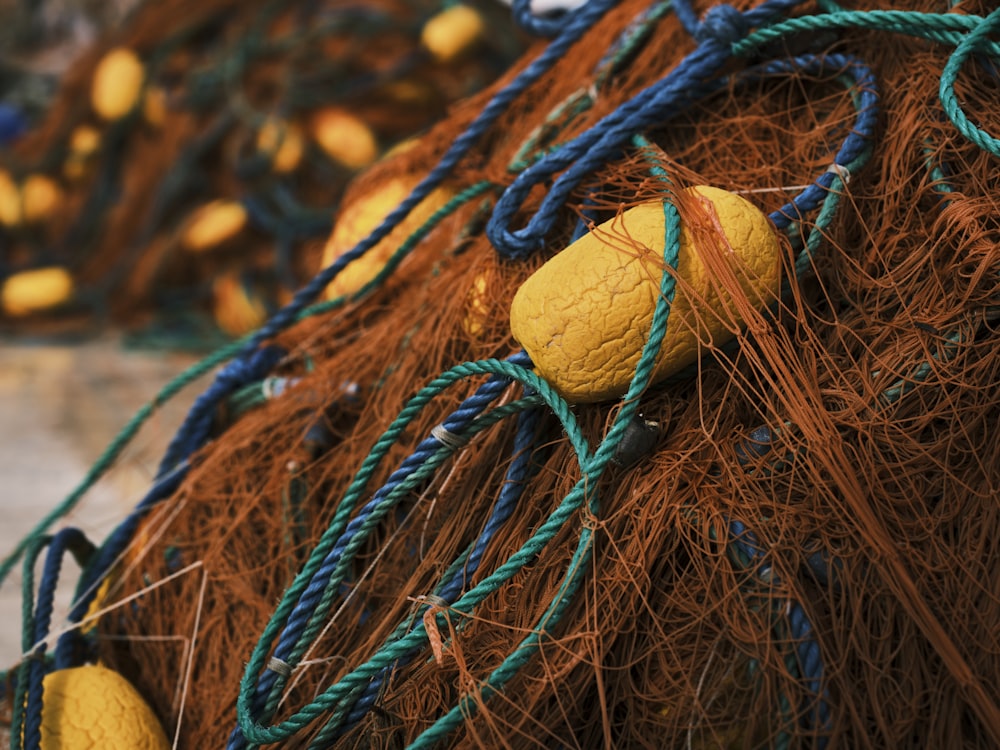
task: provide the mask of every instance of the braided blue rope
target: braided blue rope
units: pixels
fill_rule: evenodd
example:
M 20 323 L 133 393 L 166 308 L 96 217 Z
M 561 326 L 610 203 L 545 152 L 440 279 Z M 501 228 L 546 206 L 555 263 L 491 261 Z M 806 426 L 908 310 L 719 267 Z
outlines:
M 196 400 L 178 431 L 171 441 L 160 464 L 154 481 L 160 480 L 189 458 L 207 439 L 216 407 L 230 394 L 249 383 L 262 379 L 285 355 L 285 351 L 275 345 L 259 349 L 255 348 L 249 354 L 234 360 L 221 369 L 208 389 Z
M 727 45 L 710 36 L 664 78 L 645 89 L 558 150 L 545 155 L 526 168 L 502 194 L 487 225 L 486 232 L 497 251 L 506 259 L 526 258 L 544 245 L 544 238 L 554 225 L 565 202 L 584 178 L 620 155 L 633 136 L 667 119 L 706 94 L 719 89 L 725 82 L 707 83 L 730 58 Z M 763 64 L 748 71 L 747 76 L 762 76 L 793 72 L 817 72 L 840 68 L 855 81 L 858 99 L 858 113 L 855 126 L 847 136 L 835 158 L 835 165 L 845 168 L 862 158 L 868 152 L 877 117 L 877 96 L 874 76 L 868 68 L 855 59 L 845 55 L 830 55 L 825 57 L 808 56 Z M 826 198 L 840 174 L 828 171 L 787 204 L 771 214 L 771 218 L 780 230 L 812 210 Z M 538 209 L 522 229 L 512 230 L 510 226 L 524 201 L 536 185 L 550 180 L 558 173 Z
M 61 530 L 52 537 L 49 543 L 36 601 L 32 627 L 33 647 L 28 659 L 27 701 L 25 708 L 24 740 L 23 745 L 24 750 L 38 750 L 41 742 L 41 724 L 43 705 L 43 682 L 45 674 L 45 656 L 53 611 L 54 599 L 65 552 L 70 550 L 82 565 L 93 554 L 94 547 L 79 529 L 69 527 Z

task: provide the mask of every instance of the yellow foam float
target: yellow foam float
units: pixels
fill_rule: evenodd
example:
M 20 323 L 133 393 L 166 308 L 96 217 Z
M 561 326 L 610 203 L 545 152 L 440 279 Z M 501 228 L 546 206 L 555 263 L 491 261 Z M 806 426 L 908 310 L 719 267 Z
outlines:
M 95 113 L 107 122 L 115 121 L 130 113 L 138 103 L 145 80 L 145 68 L 136 52 L 128 47 L 118 47 L 108 51 L 95 68 L 91 91 L 91 104 Z
M 62 203 L 63 193 L 58 183 L 50 177 L 40 174 L 29 174 L 19 185 L 8 172 L 0 170 L 0 223 L 9 228 L 13 228 L 28 224 L 36 224 L 51 218 Z
M 315 141 L 330 158 L 348 169 L 357 170 L 372 164 L 377 158 L 379 153 L 377 140 L 371 128 L 357 116 L 343 109 L 336 107 L 326 107 L 313 114 L 311 132 Z
M 297 126 L 272 117 L 266 121 L 258 132 L 256 144 L 258 151 L 271 155 L 272 167 L 276 173 L 285 174 L 292 172 L 299 166 L 305 150 L 305 143 L 301 129 Z
M 598 402 L 622 396 L 628 388 L 647 338 L 659 293 L 663 262 L 665 218 L 661 202 L 639 205 L 604 223 L 549 260 L 522 284 L 512 302 L 510 318 L 512 334 L 530 356 L 539 373 L 569 402 Z M 717 345 L 732 337 L 735 313 L 730 296 L 722 292 L 705 260 L 711 251 L 703 234 L 682 223 L 676 274 L 679 279 L 660 353 L 655 366 L 653 383 L 674 374 L 696 361 L 706 340 Z M 775 298 L 780 288 L 779 242 L 769 218 L 743 197 L 717 188 L 697 185 L 682 192 L 697 199 L 708 224 L 716 229 L 708 241 L 716 245 L 748 298 L 758 309 Z
M 373 190 L 342 207 L 324 251 L 323 266 L 327 267 L 342 255 L 352 249 L 378 226 L 412 191 L 419 181 L 416 177 L 404 176 L 390 179 Z M 326 296 L 331 299 L 357 293 L 381 271 L 391 257 L 406 239 L 455 195 L 449 188 L 439 187 L 418 204 L 392 232 L 363 256 L 348 264 L 326 289 Z
M 170 744 L 155 714 L 135 688 L 119 673 L 98 665 L 87 665 L 79 667 L 57 670 L 45 676 L 43 683 L 43 707 L 41 725 L 41 750 L 89 750 L 94 747 L 109 750 L 168 750 Z
M 248 221 L 248 214 L 242 204 L 237 201 L 218 199 L 200 207 L 192 214 L 180 238 L 181 244 L 186 250 L 197 253 L 208 251 L 235 237 L 244 229 Z
M 247 289 L 236 273 L 226 273 L 215 278 L 212 285 L 213 297 L 213 316 L 220 330 L 233 337 L 239 337 L 258 329 L 268 319 L 268 311 L 263 301 Z
M 21 317 L 50 310 L 66 303 L 72 298 L 74 290 L 74 282 L 69 272 L 63 267 L 49 267 L 22 271 L 7 278 L 0 287 L 0 308 L 7 317 Z
M 421 43 L 438 62 L 446 64 L 452 62 L 471 49 L 485 32 L 485 24 L 479 12 L 470 6 L 463 4 L 456 4 L 438 13 L 426 22 L 421 33 Z

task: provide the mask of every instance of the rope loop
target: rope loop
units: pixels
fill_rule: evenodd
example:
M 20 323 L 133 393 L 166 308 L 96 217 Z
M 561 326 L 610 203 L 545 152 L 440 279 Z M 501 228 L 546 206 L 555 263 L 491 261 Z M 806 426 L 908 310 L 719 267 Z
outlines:
M 973 123 L 969 120 L 957 98 L 954 90 L 955 82 L 963 64 L 974 53 L 986 50 L 990 43 L 990 35 L 1000 24 L 1000 7 L 992 12 L 962 39 L 948 59 L 940 79 L 939 97 L 947 116 L 964 137 L 979 147 L 995 156 L 1000 158 L 1000 140 Z

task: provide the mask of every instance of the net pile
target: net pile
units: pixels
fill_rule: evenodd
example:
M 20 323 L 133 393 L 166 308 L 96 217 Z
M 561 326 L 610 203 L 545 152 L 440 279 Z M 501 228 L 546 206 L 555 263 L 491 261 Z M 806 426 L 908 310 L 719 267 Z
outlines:
M 1000 740 L 998 443 L 991 434 L 1000 412 L 993 333 L 997 318 L 998 210 L 995 179 L 1000 111 L 988 8 L 923 2 L 917 12 L 775 2 L 733 11 L 628 1 L 590 4 L 555 23 L 518 14 L 542 36 L 515 71 L 433 128 L 412 151 L 379 164 L 352 183 L 345 207 L 403 175 L 431 176 L 402 207 L 408 211 L 439 182 L 452 194 L 366 293 L 301 310 L 354 256 L 333 263 L 223 371 L 171 448 L 151 495 L 91 560 L 80 584 L 82 618 L 102 577 L 110 581 L 96 637 L 60 640 L 68 663 L 96 653 L 139 687 L 182 746 L 381 747 L 995 747 Z M 666 200 L 666 229 L 702 220 L 679 189 L 702 183 L 742 194 L 770 215 L 781 236 L 783 294 L 770 309 L 753 309 L 736 280 L 720 271 L 715 281 L 732 300 L 732 343 L 703 342 L 700 362 L 662 384 L 647 382 L 671 298 L 691 283 L 673 275 L 668 235 L 658 311 L 628 394 L 614 403 L 569 405 L 538 376 L 510 333 L 508 314 L 513 293 L 542 262 L 592 226 L 645 202 Z M 608 239 L 628 253 L 628 236 Z M 709 250 L 705 267 L 725 267 Z
M 516 55 L 521 45 L 503 9 L 481 3 L 479 21 L 505 33 L 488 36 L 474 30 L 463 47 L 428 48 L 425 30 L 445 9 L 439 2 L 241 2 L 177 2 L 141 4 L 122 27 L 89 49 L 64 77 L 59 93 L 41 123 L 0 154 L 0 280 L 41 269 L 56 269 L 70 276 L 73 288 L 59 299 L 30 305 L 11 304 L 5 292 L 1 317 L 5 328 L 56 328 L 110 320 L 135 330 L 147 327 L 151 344 L 157 333 L 182 339 L 185 332 L 212 341 L 212 325 L 233 338 L 257 327 L 312 275 L 344 187 L 353 174 L 442 117 L 450 104 L 492 82 Z

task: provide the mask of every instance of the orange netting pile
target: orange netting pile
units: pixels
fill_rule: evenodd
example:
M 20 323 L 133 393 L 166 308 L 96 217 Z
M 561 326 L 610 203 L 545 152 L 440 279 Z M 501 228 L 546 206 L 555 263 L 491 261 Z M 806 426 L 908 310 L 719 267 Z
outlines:
M 280 723 L 375 655 L 397 627 L 422 621 L 428 645 L 384 673 L 374 705 L 332 733 L 326 726 L 336 705 L 280 741 L 280 747 L 403 747 L 467 698 L 465 716 L 443 743 L 452 747 L 996 747 L 1000 739 L 1000 444 L 992 433 L 1000 417 L 1000 357 L 994 355 L 999 286 L 1000 216 L 995 157 L 964 139 L 942 112 L 937 88 L 951 48 L 878 29 L 805 33 L 759 56 L 852 55 L 870 67 L 879 88 L 879 113 L 866 166 L 836 181 L 834 214 L 807 213 L 781 240 L 785 294 L 772 311 L 750 311 L 746 328 L 727 347 L 705 341 L 699 365 L 641 395 L 642 419 L 657 423 L 653 446 L 624 455 L 597 480 L 598 505 L 582 505 L 541 550 L 469 612 L 454 612 L 431 596 L 447 570 L 480 535 L 517 453 L 514 420 L 504 420 L 461 445 L 436 473 L 413 485 L 362 542 L 315 640 L 296 666 L 270 723 Z M 459 362 L 508 357 L 519 349 L 509 330 L 509 302 L 520 284 L 549 256 L 569 244 L 581 219 L 601 222 L 634 205 L 664 198 L 664 171 L 672 188 L 706 183 L 739 193 L 770 214 L 825 172 L 856 123 L 859 92 L 842 68 L 739 76 L 758 60 L 733 59 L 728 80 L 684 106 L 580 184 L 537 253 L 525 262 L 500 258 L 483 229 L 500 192 L 515 180 L 525 143 L 557 149 L 667 73 L 698 44 L 668 11 L 577 111 L 562 106 L 588 88 L 603 56 L 648 3 L 628 0 L 609 11 L 539 82 L 524 90 L 445 183 L 457 191 L 485 181 L 495 187 L 451 210 L 390 276 L 367 295 L 298 323 L 276 339 L 289 352 L 278 369 L 288 388 L 245 409 L 230 403 L 179 491 L 153 509 L 114 575 L 108 601 L 143 594 L 100 620 L 99 656 L 128 675 L 185 747 L 222 746 L 235 724 L 243 668 L 280 598 L 312 552 L 379 437 L 419 389 Z M 543 409 L 517 507 L 491 538 L 469 586 L 496 571 L 538 529 L 582 477 L 576 453 L 559 421 Z M 456 109 L 410 149 L 357 177 L 343 200 L 350 206 L 399 176 L 424 174 L 514 73 Z M 440 394 L 408 424 L 371 475 L 365 500 L 444 418 L 486 379 L 475 375 Z M 998 132 L 1000 105 L 993 69 L 985 58 L 965 63 L 956 93 L 981 127 Z M 581 583 L 557 621 L 546 621 L 584 533 L 593 536 Z M 574 406 L 581 433 L 596 446 L 623 403 Z M 485 681 L 529 635 L 541 631 L 541 644 L 499 691 L 484 690 Z M 513 221 L 525 225 L 546 195 L 538 185 Z M 920 12 L 946 12 L 943 3 L 923 1 Z M 517 69 L 541 53 L 539 41 Z M 966 15 L 987 10 L 962 2 Z

